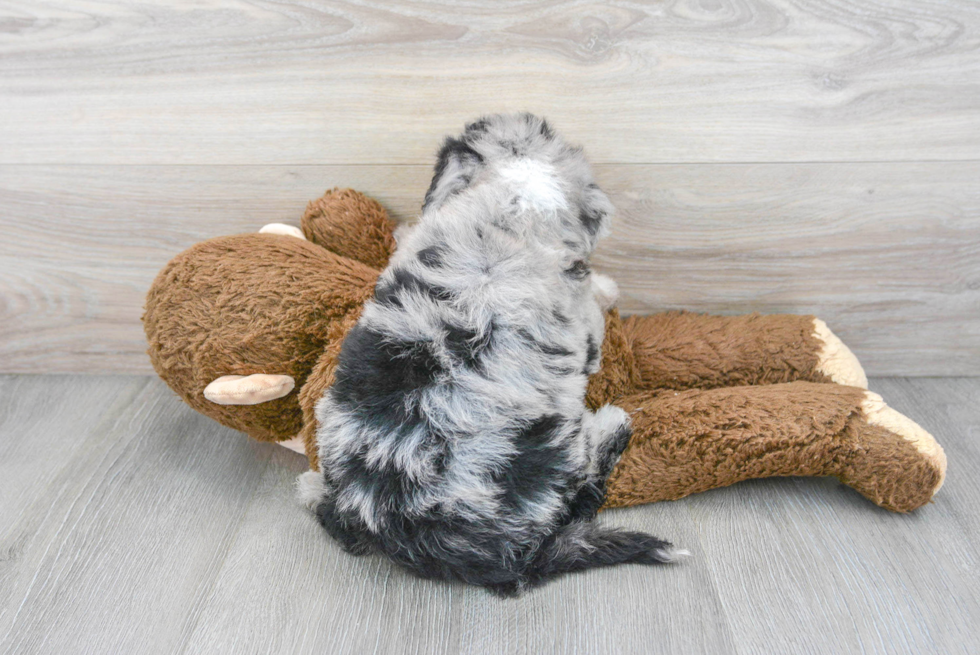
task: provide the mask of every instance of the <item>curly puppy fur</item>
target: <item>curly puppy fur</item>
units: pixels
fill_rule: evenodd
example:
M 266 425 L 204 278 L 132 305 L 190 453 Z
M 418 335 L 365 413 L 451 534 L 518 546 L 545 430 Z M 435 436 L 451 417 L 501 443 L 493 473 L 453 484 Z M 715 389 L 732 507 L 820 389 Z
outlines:
M 308 472 L 300 481 L 300 493 L 330 534 L 350 553 L 380 552 L 423 577 L 457 579 L 511 596 L 562 573 L 627 562 L 646 563 L 668 562 L 677 554 L 667 542 L 645 534 L 598 527 L 592 520 L 604 499 L 605 483 L 631 435 L 626 412 L 609 404 L 592 413 L 583 404 L 588 376 L 598 370 L 604 327 L 602 306 L 615 300 L 615 284 L 591 273 L 588 261 L 599 237 L 607 231 L 612 206 L 595 182 L 581 149 L 567 144 L 543 119 L 524 114 L 488 117 L 468 125 L 461 136 L 444 141 L 419 224 L 403 236 L 362 315 L 342 345 L 333 385 L 317 405 L 319 456 L 323 473 Z

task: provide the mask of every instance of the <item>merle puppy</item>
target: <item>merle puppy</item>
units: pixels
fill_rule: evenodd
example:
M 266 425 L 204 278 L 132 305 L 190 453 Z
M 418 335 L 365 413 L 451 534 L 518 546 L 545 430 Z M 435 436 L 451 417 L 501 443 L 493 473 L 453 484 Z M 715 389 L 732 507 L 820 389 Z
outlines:
M 380 552 L 423 577 L 463 580 L 510 596 L 562 573 L 627 562 L 647 564 L 670 561 L 678 554 L 669 543 L 645 534 L 600 527 L 591 521 L 603 501 L 606 480 L 630 438 L 629 419 L 622 409 L 608 405 L 593 413 L 583 405 L 588 375 L 598 370 L 604 326 L 603 309 L 616 299 L 615 283 L 590 272 L 589 258 L 608 223 L 613 206 L 595 183 L 581 148 L 569 146 L 543 119 L 523 114 L 488 117 L 468 125 L 460 138 L 448 138 L 443 145 L 418 225 L 403 236 L 362 315 L 343 343 L 332 386 L 317 405 L 319 456 L 323 473 L 307 472 L 300 480 L 301 495 L 326 529 L 350 553 Z

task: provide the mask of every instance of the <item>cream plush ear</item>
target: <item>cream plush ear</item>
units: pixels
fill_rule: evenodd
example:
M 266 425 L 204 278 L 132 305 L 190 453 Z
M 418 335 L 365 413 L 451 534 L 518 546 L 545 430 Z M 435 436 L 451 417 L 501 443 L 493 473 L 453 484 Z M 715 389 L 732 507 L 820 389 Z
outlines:
M 254 405 L 283 397 L 292 391 L 295 385 L 295 380 L 289 375 L 253 374 L 248 376 L 231 375 L 219 377 L 206 386 L 203 392 L 205 398 L 214 403 L 222 405 Z
M 307 240 L 300 228 L 282 223 L 271 223 L 262 227 L 258 233 L 291 236 L 304 240 Z

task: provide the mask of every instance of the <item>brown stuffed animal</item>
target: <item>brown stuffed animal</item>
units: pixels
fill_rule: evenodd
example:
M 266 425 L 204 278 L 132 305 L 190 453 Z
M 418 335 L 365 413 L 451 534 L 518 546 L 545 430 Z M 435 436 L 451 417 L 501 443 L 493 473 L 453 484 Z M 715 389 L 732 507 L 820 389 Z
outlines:
M 632 414 L 633 438 L 608 482 L 606 508 L 673 499 L 751 478 L 775 476 L 834 476 L 884 508 L 905 513 L 930 501 L 943 482 L 947 462 L 942 449 L 929 433 L 866 390 L 867 382 L 858 360 L 822 321 L 811 316 L 780 315 L 723 317 L 679 312 L 623 318 L 613 309 L 607 316 L 601 371 L 591 379 L 586 403 L 593 409 L 612 402 Z M 314 406 L 330 384 L 343 337 L 355 323 L 395 245 L 392 224 L 380 204 L 352 190 L 333 190 L 307 208 L 301 229 L 273 223 L 258 233 L 210 239 L 178 255 L 159 273 L 148 294 L 144 322 L 151 360 L 158 374 L 193 408 L 257 439 L 305 449 L 311 467 L 317 471 Z

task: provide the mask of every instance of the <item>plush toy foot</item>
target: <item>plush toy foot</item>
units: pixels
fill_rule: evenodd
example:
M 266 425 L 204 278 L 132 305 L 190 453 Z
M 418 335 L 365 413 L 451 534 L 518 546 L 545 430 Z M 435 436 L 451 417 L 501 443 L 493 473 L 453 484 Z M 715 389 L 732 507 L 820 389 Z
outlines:
M 944 451 L 933 436 L 912 420 L 886 405 L 880 395 L 867 391 L 861 403 L 861 420 L 860 436 L 850 457 L 840 468 L 837 474 L 841 481 L 854 488 L 877 504 L 895 511 L 908 511 L 929 502 L 942 486 L 945 478 L 947 461 Z
M 834 476 L 883 508 L 900 512 L 911 511 L 929 502 L 942 485 L 946 469 L 946 456 L 933 437 L 910 419 L 887 406 L 878 395 L 859 388 L 801 381 L 783 384 L 644 394 L 622 399 L 618 404 L 632 415 L 633 437 L 608 482 L 607 508 L 674 499 L 748 479 L 779 476 Z
M 307 240 L 302 230 L 297 227 L 280 223 L 271 223 L 262 227 L 259 231 L 259 233 L 266 234 L 271 234 L 296 237 L 303 240 Z
M 220 405 L 255 405 L 280 398 L 291 392 L 296 384 L 291 376 L 284 375 L 254 374 L 249 376 L 231 375 L 219 377 L 206 386 L 203 393 L 207 400 Z
M 819 340 L 822 344 L 817 354 L 816 370 L 825 375 L 835 383 L 867 389 L 868 381 L 865 373 L 857 358 L 849 348 L 829 329 L 824 321 L 814 317 L 812 336 Z

